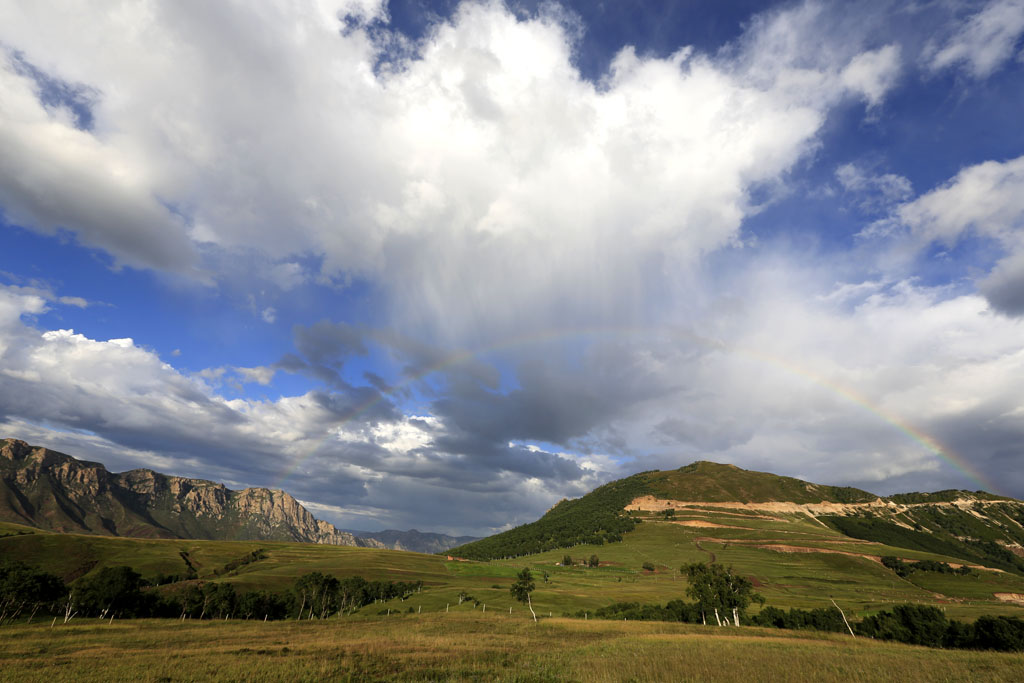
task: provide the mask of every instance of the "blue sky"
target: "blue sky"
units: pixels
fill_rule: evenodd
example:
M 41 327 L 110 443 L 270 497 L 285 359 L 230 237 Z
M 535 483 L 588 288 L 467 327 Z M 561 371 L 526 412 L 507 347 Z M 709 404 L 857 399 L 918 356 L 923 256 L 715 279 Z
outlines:
M 480 535 L 534 519 L 558 500 L 630 473 L 706 459 L 879 492 L 980 487 L 1023 498 L 1024 239 L 1024 2 L 459 2 L 310 0 L 258 3 L 4 4 L 0 20 L 0 433 L 124 469 L 144 467 L 244 486 L 285 487 L 320 517 L 351 529 L 420 528 Z

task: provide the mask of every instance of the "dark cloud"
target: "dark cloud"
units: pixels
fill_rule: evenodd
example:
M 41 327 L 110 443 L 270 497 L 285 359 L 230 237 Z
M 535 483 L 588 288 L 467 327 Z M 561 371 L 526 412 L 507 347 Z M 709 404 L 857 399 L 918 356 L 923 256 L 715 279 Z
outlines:
M 1016 255 L 1016 267 L 1011 267 L 1010 259 L 996 267 L 994 271 L 979 283 L 979 289 L 994 309 L 1009 316 L 1019 317 L 1024 315 L 1024 254 Z

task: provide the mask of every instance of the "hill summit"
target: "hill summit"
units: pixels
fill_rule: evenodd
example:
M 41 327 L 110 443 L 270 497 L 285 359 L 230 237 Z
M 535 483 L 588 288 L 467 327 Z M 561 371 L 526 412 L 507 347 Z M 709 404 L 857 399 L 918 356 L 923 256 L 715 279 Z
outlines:
M 867 502 L 877 500 L 879 496 L 856 488 L 831 486 L 810 483 L 796 478 L 743 469 L 731 464 L 722 464 L 709 461 L 698 461 L 675 470 L 648 472 L 646 478 L 651 495 L 666 499 L 700 502 L 730 502 L 753 503 L 771 502 L 814 503 L 826 502 L 841 503 Z

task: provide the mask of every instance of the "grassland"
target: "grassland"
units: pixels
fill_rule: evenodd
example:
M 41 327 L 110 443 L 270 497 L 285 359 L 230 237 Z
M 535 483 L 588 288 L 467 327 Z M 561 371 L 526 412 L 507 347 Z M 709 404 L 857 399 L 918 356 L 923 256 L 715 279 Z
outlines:
M 651 515 L 619 543 L 554 550 L 510 561 L 463 562 L 439 556 L 371 549 L 290 543 L 136 539 L 44 533 L 0 537 L 0 556 L 20 559 L 69 580 L 106 566 L 129 565 L 148 578 L 186 573 L 186 557 L 201 580 L 232 582 L 239 590 L 264 589 L 285 592 L 300 575 L 317 570 L 341 578 L 357 575 L 376 580 L 423 581 L 423 591 L 409 600 L 369 606 L 362 611 L 407 611 L 411 605 L 425 613 L 478 610 L 523 612 L 523 608 L 511 599 L 508 589 L 517 571 L 527 565 L 536 571 L 537 587 L 532 600 L 538 612 L 555 616 L 591 610 L 616 602 L 662 603 L 685 596 L 686 583 L 677 570 L 684 563 L 713 560 L 733 567 L 751 579 L 768 604 L 785 609 L 827 607 L 833 598 L 855 619 L 904 602 L 938 605 L 953 619 L 972 620 L 982 615 L 1023 616 L 1024 607 L 998 600 L 995 593 L 1024 594 L 1024 577 L 985 569 L 965 576 L 916 572 L 904 580 L 872 558 L 884 555 L 955 562 L 955 558 L 853 540 L 800 515 L 779 515 L 774 518 L 748 517 L 710 510 L 667 521 Z M 224 565 L 259 548 L 265 550 L 265 558 L 224 573 Z M 602 563 L 598 568 L 563 567 L 559 564 L 567 553 L 580 562 L 596 553 Z M 470 593 L 476 601 L 458 605 L 459 593 Z M 12 525 L 0 526 L 0 534 L 16 531 Z M 647 561 L 656 567 L 653 573 L 640 569 Z
M 107 566 L 128 565 L 150 578 L 184 573 L 190 563 L 201 581 L 228 581 L 240 589 L 287 590 L 298 576 L 313 571 L 394 581 L 423 581 L 423 590 L 407 599 L 369 605 L 352 617 L 300 622 L 114 620 L 74 619 L 70 624 L 20 623 L 0 627 L 0 679 L 24 681 L 156 680 L 502 680 L 517 681 L 734 680 L 907 681 L 1024 680 L 1024 655 L 926 649 L 834 634 L 644 622 L 616 622 L 559 618 L 619 602 L 662 603 L 685 596 L 686 583 L 677 570 L 683 563 L 712 560 L 728 564 L 748 576 L 773 607 L 827 607 L 834 597 L 850 617 L 859 618 L 904 602 L 939 605 L 951 619 L 972 620 L 981 615 L 1024 616 L 1023 607 L 997 600 L 994 593 L 1024 593 L 1024 577 L 988 570 L 966 576 L 916 572 L 904 580 L 872 558 L 883 555 L 949 561 L 956 559 L 851 539 L 802 515 L 755 516 L 710 510 L 689 512 L 672 521 L 650 514 L 619 543 L 554 550 L 512 561 L 466 562 L 439 556 L 371 549 L 287 543 L 133 539 L 48 533 L 0 523 L 0 557 L 20 559 L 71 580 Z M 512 601 L 507 587 L 521 566 L 534 568 L 537 586 L 532 601 L 542 620 L 535 626 L 524 607 Z M 226 573 L 225 565 L 261 547 L 266 557 Z M 598 554 L 600 567 L 559 566 L 566 553 L 580 561 Z M 646 561 L 656 566 L 653 572 L 640 569 Z M 459 604 L 462 591 L 475 598 Z
M 303 680 L 631 681 L 701 681 L 800 680 L 831 681 L 1024 681 L 1024 658 L 1020 655 L 926 649 L 845 636 L 748 628 L 736 629 L 644 622 L 615 622 L 545 619 L 535 626 L 526 615 L 468 613 L 410 614 L 297 622 L 205 622 L 162 620 L 72 622 L 68 625 L 41 623 L 0 628 L 0 678 L 22 681 L 78 681 Z

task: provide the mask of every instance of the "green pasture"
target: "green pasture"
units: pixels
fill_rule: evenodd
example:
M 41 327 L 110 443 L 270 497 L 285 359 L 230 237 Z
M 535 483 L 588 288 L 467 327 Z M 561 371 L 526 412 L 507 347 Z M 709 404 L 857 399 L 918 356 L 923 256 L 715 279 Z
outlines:
M 953 558 L 852 540 L 801 515 L 771 520 L 709 511 L 704 515 L 689 513 L 676 521 L 648 518 L 620 542 L 599 546 L 582 545 L 515 559 L 486 562 L 448 561 L 446 557 L 385 550 L 291 543 L 137 539 L 46 533 L 0 536 L 0 559 L 19 559 L 70 580 L 107 566 L 128 565 L 150 580 L 160 575 L 186 575 L 186 557 L 202 580 L 228 581 L 241 591 L 260 589 L 285 592 L 300 575 L 318 570 L 341 578 L 358 575 L 370 580 L 423 581 L 423 590 L 406 600 L 363 607 L 363 613 L 415 612 L 506 613 L 511 606 L 514 616 L 526 609 L 511 599 L 508 589 L 516 574 L 524 565 L 533 568 L 537 587 L 532 599 L 538 613 L 556 616 L 594 610 L 614 602 L 662 603 L 685 598 L 686 583 L 678 572 L 681 565 L 712 560 L 731 566 L 751 579 L 768 604 L 785 609 L 827 607 L 833 599 L 852 617 L 862 617 L 903 602 L 940 605 L 951 618 L 972 620 L 981 614 L 1024 616 L 1022 607 L 995 599 L 993 593 L 1024 593 L 1024 576 L 983 570 L 968 576 L 915 572 L 906 580 L 872 560 L 855 554 L 957 561 Z M 225 573 L 225 565 L 261 547 L 265 558 Z M 578 564 L 597 554 L 600 567 L 559 566 L 566 554 Z M 723 525 L 714 527 L 686 526 L 677 522 L 690 520 Z M 0 535 L 29 530 L 25 527 L 3 525 Z M 784 552 L 755 546 L 776 545 L 808 552 Z M 459 605 L 459 593 L 469 594 L 472 599 Z M 652 563 L 656 571 L 643 571 L 643 563 Z M 174 584 L 159 590 L 175 590 Z

